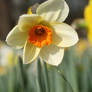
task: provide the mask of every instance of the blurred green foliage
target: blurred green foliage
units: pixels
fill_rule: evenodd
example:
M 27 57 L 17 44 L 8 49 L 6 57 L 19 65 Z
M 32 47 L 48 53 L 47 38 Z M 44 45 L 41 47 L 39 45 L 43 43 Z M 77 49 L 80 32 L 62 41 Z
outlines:
M 15 66 L 14 67 L 13 65 L 4 69 L 8 70 L 4 74 L 0 75 L 0 92 L 92 92 L 92 70 L 91 72 L 92 66 L 92 58 L 90 54 L 91 54 L 91 49 L 89 48 L 86 49 L 82 55 L 75 51 L 75 47 L 74 47 L 67 50 L 66 49 L 65 55 L 63 61 L 58 67 L 52 66 L 51 66 L 47 64 L 41 60 L 39 59 L 31 64 L 25 65 L 22 64 L 22 59 L 19 57 L 17 65 Z M 2 71 L 0 71 L 0 72 L 4 72 Z

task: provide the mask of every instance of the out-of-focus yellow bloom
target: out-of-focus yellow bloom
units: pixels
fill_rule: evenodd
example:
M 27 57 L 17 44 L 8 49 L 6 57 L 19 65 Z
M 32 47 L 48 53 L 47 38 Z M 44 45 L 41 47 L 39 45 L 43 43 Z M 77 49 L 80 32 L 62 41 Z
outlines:
M 27 13 L 28 14 L 32 14 L 32 9 L 31 8 L 33 7 L 29 7 Z
M 24 46 L 23 57 L 23 62 L 26 64 L 30 63 L 36 59 L 39 56 L 45 61 L 49 64 L 53 65 L 57 65 L 56 66 L 60 64 L 63 58 L 64 52 L 64 48 L 67 47 L 71 46 L 77 43 L 79 39 L 78 40 L 78 36 L 75 30 L 70 26 L 62 22 L 67 18 L 69 12 L 69 8 L 65 0 L 49 0 L 39 5 L 39 6 L 36 11 L 36 14 L 27 14 L 20 16 L 18 23 L 11 31 L 8 35 L 6 39 L 7 43 L 13 47 L 19 48 L 23 48 Z
M 0 67 L 0 76 L 5 75 L 7 72 L 6 68 L 1 66 Z
M 13 53 L 9 53 L 8 56 L 8 66 L 15 65 L 17 65 L 18 60 L 18 56 L 14 56 L 14 54 Z
M 89 2 L 88 6 L 86 6 L 84 14 L 86 22 L 87 22 L 88 30 L 88 38 L 92 46 L 92 0 L 89 0 Z
M 81 39 L 80 39 L 79 43 L 76 45 L 75 52 L 78 52 L 76 54 L 79 56 L 83 55 L 84 51 L 87 49 L 88 45 L 88 44 L 87 40 L 83 39 L 85 40 Z
M 92 26 L 89 26 L 88 31 L 88 38 L 92 46 Z
M 92 0 L 89 0 L 89 2 L 88 6 L 86 6 L 84 14 L 86 22 L 87 22 L 88 26 L 91 25 L 92 25 Z

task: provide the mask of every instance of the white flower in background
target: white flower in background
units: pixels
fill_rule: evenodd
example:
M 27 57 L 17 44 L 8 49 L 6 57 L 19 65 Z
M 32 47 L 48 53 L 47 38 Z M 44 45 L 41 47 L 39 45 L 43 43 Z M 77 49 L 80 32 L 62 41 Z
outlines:
M 16 55 L 15 57 L 14 53 L 13 49 L 12 49 L 9 47 L 3 44 L 0 49 L 0 66 L 9 66 L 17 64 L 18 56 Z
M 24 64 L 26 64 L 30 63 L 36 59 L 39 56 L 45 61 L 49 64 L 53 65 L 57 65 L 56 66 L 60 64 L 64 55 L 64 48 L 67 47 L 71 46 L 77 43 L 78 41 L 78 36 L 74 29 L 68 25 L 64 23 L 62 23 L 66 18 L 68 16 L 69 10 L 68 6 L 64 0 L 49 0 L 39 5 L 39 7 L 37 9 L 36 14 L 30 14 L 32 15 L 26 14 L 20 16 L 18 23 L 11 31 L 8 35 L 6 39 L 7 42 L 10 46 L 18 48 L 23 48 L 24 46 L 23 56 L 23 60 Z
M 0 49 L 0 66 L 7 66 L 8 64 L 9 57 L 13 54 L 13 51 L 8 47 L 4 45 L 2 45 L 2 47 Z

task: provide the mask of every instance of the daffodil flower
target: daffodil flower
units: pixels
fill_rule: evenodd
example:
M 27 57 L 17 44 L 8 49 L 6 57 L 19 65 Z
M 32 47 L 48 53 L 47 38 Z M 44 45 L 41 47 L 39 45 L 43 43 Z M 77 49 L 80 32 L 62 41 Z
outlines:
M 26 64 L 30 63 L 35 60 L 38 56 L 43 59 L 43 60 L 49 64 L 58 66 L 61 62 L 64 55 L 64 48 L 67 47 L 71 46 L 78 42 L 78 36 L 74 29 L 68 25 L 64 23 L 62 23 L 66 18 L 68 16 L 69 10 L 67 3 L 63 0 L 49 0 L 39 5 L 39 6 L 36 11 L 36 14 L 25 14 L 21 16 L 20 17 L 17 25 L 11 30 L 6 39 L 7 42 L 10 46 L 18 48 L 23 48 L 24 46 L 23 57 L 23 63 Z
M 84 16 L 88 27 L 88 39 L 92 46 L 92 0 L 89 0 L 89 3 L 86 7 L 84 12 Z

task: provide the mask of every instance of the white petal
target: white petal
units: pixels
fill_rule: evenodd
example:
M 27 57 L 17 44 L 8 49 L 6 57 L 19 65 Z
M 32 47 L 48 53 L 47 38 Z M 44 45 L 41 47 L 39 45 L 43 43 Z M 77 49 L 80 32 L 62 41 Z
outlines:
M 23 31 L 29 31 L 34 25 L 39 24 L 42 20 L 41 16 L 39 16 L 35 14 L 30 14 L 32 15 L 26 14 L 21 16 L 20 16 L 18 24 L 20 30 Z
M 67 4 L 64 0 L 50 0 L 48 1 L 47 1 L 41 4 L 37 9 L 37 14 L 42 16 L 42 17 L 46 19 L 44 20 L 50 21 L 54 22 L 53 21 L 61 22 L 65 20 L 68 15 L 69 11 L 69 8 Z
M 21 32 L 18 27 L 19 26 L 15 26 L 9 33 L 6 39 L 7 44 L 13 47 L 20 48 L 22 48 L 24 45 L 27 39 L 28 33 L 26 32 Z
M 55 32 L 53 34 L 53 43 L 58 46 L 63 47 L 68 47 L 73 45 L 77 43 L 79 39 L 78 40 L 78 36 L 75 30 L 70 26 L 66 24 L 62 23 L 60 24 L 55 24 L 54 23 L 53 28 Z
M 64 49 L 62 48 L 60 48 L 54 45 L 49 45 L 51 46 L 47 46 L 43 47 L 40 53 L 40 57 L 44 60 L 49 64 L 57 66 L 61 63 L 64 55 Z
M 36 59 L 39 54 L 40 50 L 41 49 L 28 42 L 27 41 L 24 47 L 23 56 L 23 63 L 26 64 L 30 63 Z

